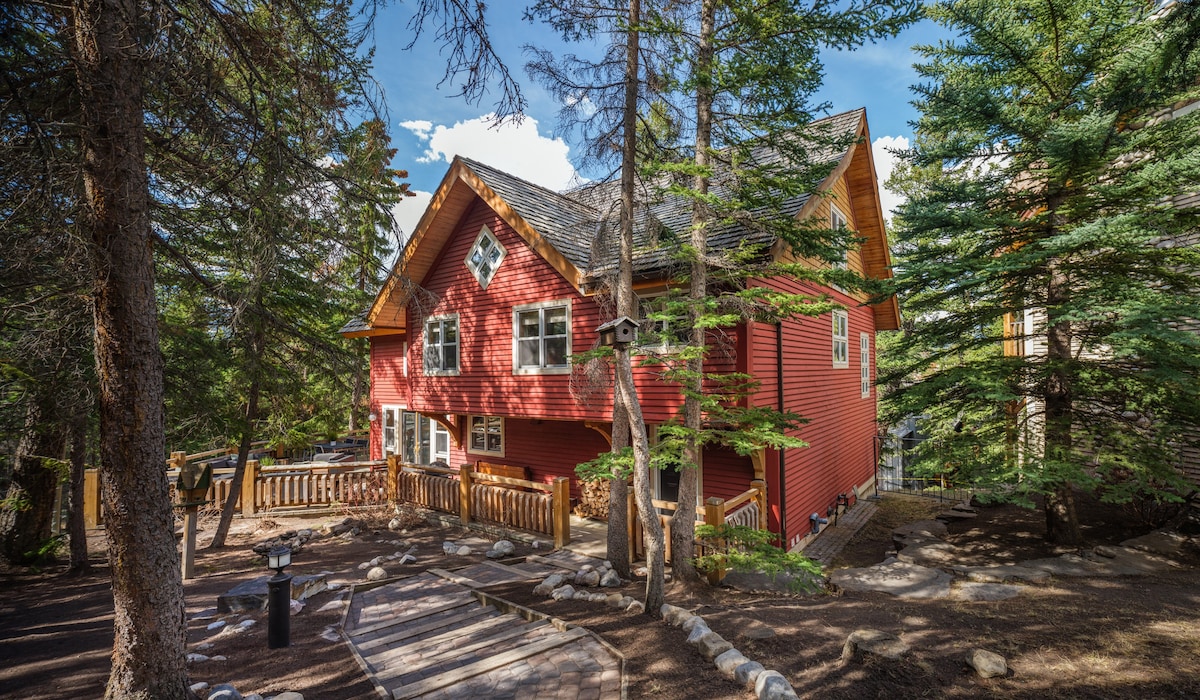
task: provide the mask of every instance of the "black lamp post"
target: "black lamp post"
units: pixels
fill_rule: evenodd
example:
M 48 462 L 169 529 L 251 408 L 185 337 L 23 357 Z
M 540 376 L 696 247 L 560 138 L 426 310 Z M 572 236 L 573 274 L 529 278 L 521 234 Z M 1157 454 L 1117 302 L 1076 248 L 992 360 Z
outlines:
M 267 554 L 268 568 L 276 570 L 276 574 L 268 580 L 268 648 L 285 648 L 290 646 L 290 611 L 292 574 L 284 574 L 283 569 L 291 564 L 291 549 L 285 546 L 279 546 L 271 549 Z

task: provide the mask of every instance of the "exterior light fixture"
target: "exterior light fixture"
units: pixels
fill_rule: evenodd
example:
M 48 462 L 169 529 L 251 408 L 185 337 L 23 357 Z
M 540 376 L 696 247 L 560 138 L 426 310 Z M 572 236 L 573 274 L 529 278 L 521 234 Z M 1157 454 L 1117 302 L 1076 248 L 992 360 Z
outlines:
M 267 556 L 268 568 L 275 570 L 276 574 L 268 580 L 268 648 L 285 648 L 290 646 L 290 616 L 292 575 L 284 573 L 283 569 L 291 564 L 291 548 L 284 546 L 277 546 L 268 551 Z
M 368 418 L 369 422 L 373 423 L 378 421 L 379 415 L 373 411 L 369 413 Z

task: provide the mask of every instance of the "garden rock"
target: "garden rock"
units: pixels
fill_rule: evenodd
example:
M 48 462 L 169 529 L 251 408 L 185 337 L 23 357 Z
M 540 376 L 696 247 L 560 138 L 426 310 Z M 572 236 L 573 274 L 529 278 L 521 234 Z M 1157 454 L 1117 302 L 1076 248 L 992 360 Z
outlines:
M 564 585 L 553 590 L 550 595 L 553 599 L 558 601 L 572 599 L 575 593 L 575 589 L 570 585 Z
M 772 670 L 760 672 L 755 681 L 755 692 L 758 700 L 790 700 L 797 697 L 791 685 L 781 673 Z
M 730 678 L 734 678 L 735 669 L 750 661 L 741 652 L 736 649 L 731 649 L 719 655 L 714 660 L 714 665 L 721 673 Z
M 975 670 L 978 675 L 983 678 L 1003 677 L 1007 675 L 1008 669 L 1005 658 L 995 653 L 982 649 L 974 649 L 967 656 L 966 663 Z
M 640 614 L 644 612 L 645 608 L 644 604 L 640 601 L 633 601 L 627 606 L 626 611 L 635 614 Z
M 891 660 L 898 660 L 909 651 L 909 647 L 893 634 L 871 629 L 860 629 L 851 633 L 844 644 L 841 659 L 844 664 L 854 660 L 861 660 L 869 656 L 873 656 Z
M 688 643 L 695 644 L 705 635 L 711 633 L 711 630 L 705 622 L 702 619 L 693 625 L 690 631 L 687 640 Z
M 444 554 L 449 555 L 455 554 L 459 546 L 453 542 L 445 541 L 443 544 L 443 550 Z
M 600 582 L 600 573 L 594 570 L 581 570 L 575 576 L 574 581 L 577 585 L 590 586 L 598 586 Z
M 618 587 L 622 585 L 621 579 L 615 571 L 610 569 L 601 578 L 599 584 L 602 587 Z
M 304 696 L 300 693 L 292 691 L 288 691 L 274 696 L 271 700 L 304 700 Z
M 455 553 L 459 556 L 470 556 L 473 552 L 472 548 L 466 545 L 459 547 Z
M 748 687 L 752 687 L 760 674 L 765 671 L 764 666 L 760 663 L 753 661 L 749 661 L 737 667 L 734 672 L 734 680 L 743 686 Z
M 698 625 L 703 626 L 707 626 L 707 624 L 701 616 L 697 615 L 692 615 L 692 616 L 684 620 L 680 626 L 685 632 L 690 632 Z
M 970 566 L 952 567 L 953 571 L 973 581 L 983 583 L 1003 583 L 1015 580 L 1020 580 L 1032 583 L 1042 582 L 1050 578 L 1050 573 L 1044 570 L 1016 564 L 1002 564 L 990 566 Z
M 221 684 L 213 686 L 206 700 L 243 700 L 243 697 L 234 686 L 227 684 Z
M 205 682 L 197 682 L 189 686 L 189 689 L 194 693 L 200 693 L 209 689 L 209 683 Z
M 697 649 L 705 660 L 712 663 L 716 657 L 733 648 L 732 644 L 714 632 L 711 631 L 703 635 L 694 643 Z
M 377 581 L 385 579 L 388 577 L 388 573 L 383 567 L 375 566 L 367 572 L 366 579 L 369 581 Z
M 499 540 L 493 544 L 491 548 L 486 555 L 488 559 L 501 559 L 512 555 L 515 550 L 515 546 L 511 541 L 505 540 Z
M 673 626 L 680 627 L 685 621 L 693 616 L 689 611 L 669 604 L 663 604 L 660 609 L 664 620 Z

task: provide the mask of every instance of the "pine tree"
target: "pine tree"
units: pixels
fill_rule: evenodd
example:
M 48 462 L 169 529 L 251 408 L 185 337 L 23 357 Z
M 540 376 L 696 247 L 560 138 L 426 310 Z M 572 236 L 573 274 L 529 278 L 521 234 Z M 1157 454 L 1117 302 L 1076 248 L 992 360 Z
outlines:
M 1179 443 L 1200 419 L 1200 344 L 1186 326 L 1200 315 L 1200 252 L 1196 248 L 1197 211 L 1173 200 L 1200 188 L 1200 112 L 1171 111 L 1199 98 L 1196 8 L 1185 4 L 1163 17 L 1143 0 L 1045 2 L 1041 0 L 960 0 L 933 5 L 929 15 L 960 38 L 922 49 L 916 142 L 905 158 L 913 178 L 896 227 L 898 283 L 910 325 L 898 350 L 908 360 L 887 380 L 904 384 L 886 400 L 892 417 L 923 414 L 934 437 L 923 445 L 922 468 L 992 489 L 991 494 L 1027 501 L 1032 495 L 1044 496 L 1048 539 L 1074 545 L 1082 540 L 1073 493 L 1082 487 L 1113 500 L 1126 500 L 1137 492 L 1160 493 L 1179 483 L 1174 467 Z

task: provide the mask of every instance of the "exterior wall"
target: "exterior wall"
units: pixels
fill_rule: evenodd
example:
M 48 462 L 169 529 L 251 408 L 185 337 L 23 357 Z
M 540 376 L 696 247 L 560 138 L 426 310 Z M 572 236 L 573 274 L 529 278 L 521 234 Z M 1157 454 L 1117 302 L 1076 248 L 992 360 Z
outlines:
M 787 547 L 795 546 L 809 531 L 809 516 L 813 511 L 824 515 L 827 506 L 834 504 L 837 496 L 872 480 L 875 471 L 876 389 L 873 385 L 868 397 L 862 398 L 860 384 L 859 332 L 870 334 L 869 375 L 874 382 L 875 331 L 873 311 L 836 291 L 831 293 L 847 307 L 849 331 L 849 362 L 846 368 L 833 368 L 831 314 L 785 321 L 781 326 L 783 346 L 783 407 L 809 421 L 793 434 L 808 443 L 808 447 L 786 450 L 781 481 L 778 452 L 769 451 L 766 459 L 770 505 L 769 523 L 772 529 L 779 532 L 782 515 Z M 771 324 L 752 324 L 752 371 L 763 383 L 754 400 L 757 405 L 779 407 L 776 326 Z M 790 280 L 772 279 L 770 285 L 792 293 L 818 294 L 818 288 Z M 781 511 L 780 497 L 786 499 Z
M 749 457 L 743 457 L 728 448 L 710 446 L 705 448 L 703 457 L 702 486 L 702 500 L 711 497 L 716 497 L 728 500 L 742 494 L 750 488 L 750 482 L 754 479 L 753 468 Z
M 381 407 L 385 405 L 408 406 L 408 392 L 404 370 L 404 336 L 395 335 L 370 338 L 370 411 L 377 416 L 381 415 Z M 381 420 L 370 423 L 369 443 L 371 459 L 381 459 Z

